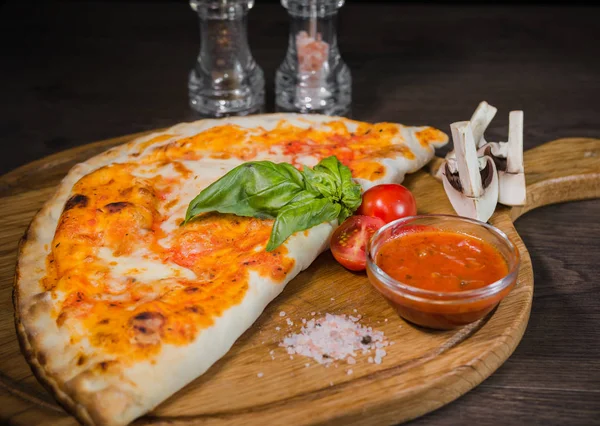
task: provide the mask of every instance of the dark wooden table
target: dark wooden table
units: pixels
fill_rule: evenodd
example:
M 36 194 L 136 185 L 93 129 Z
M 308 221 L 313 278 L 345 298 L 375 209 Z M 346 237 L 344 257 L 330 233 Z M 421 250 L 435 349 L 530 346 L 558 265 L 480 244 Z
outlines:
M 342 10 L 339 32 L 341 52 L 352 70 L 354 81 L 354 117 L 361 120 L 396 121 L 408 124 L 429 124 L 448 131 L 450 122 L 467 119 L 479 101 L 486 99 L 501 110 L 488 132 L 491 141 L 506 137 L 508 110 L 524 109 L 526 149 L 557 138 L 572 136 L 600 137 L 600 51 L 598 47 L 599 9 L 579 7 L 507 6 L 457 6 L 404 4 L 356 4 L 351 1 Z M 0 8 L 0 174 L 28 162 L 70 147 L 102 139 L 170 125 L 195 118 L 187 106 L 186 80 L 199 46 L 196 18 L 184 2 L 72 2 L 35 4 L 8 0 Z M 536 287 L 530 323 L 523 340 L 511 358 L 488 380 L 455 402 L 412 423 L 416 425 L 519 425 L 530 424 L 585 425 L 600 423 L 600 199 L 543 208 L 520 219 L 516 225 L 532 255 Z M 269 110 L 273 103 L 273 75 L 286 50 L 288 25 L 286 13 L 279 5 L 259 3 L 250 16 L 250 44 L 267 77 Z

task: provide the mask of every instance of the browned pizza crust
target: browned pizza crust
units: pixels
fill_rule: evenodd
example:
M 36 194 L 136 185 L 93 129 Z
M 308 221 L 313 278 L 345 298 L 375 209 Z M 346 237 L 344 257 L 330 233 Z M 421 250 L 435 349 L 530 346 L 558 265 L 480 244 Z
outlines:
M 62 407 L 77 418 L 77 420 L 83 424 L 92 426 L 96 424 L 85 407 L 77 403 L 66 393 L 61 388 L 59 384 L 53 378 L 46 374 L 43 365 L 45 358 L 44 353 L 37 353 L 30 343 L 26 332 L 20 317 L 18 288 L 17 284 L 19 281 L 19 268 L 17 267 L 15 273 L 14 281 L 13 298 L 15 327 L 21 351 L 29 364 L 33 373 L 37 379 L 49 392 Z M 30 228 L 29 226 L 19 242 L 18 249 L 18 257 L 20 257 L 24 243 L 28 240 L 28 236 Z
M 85 163 L 74 166 L 63 180 L 54 196 L 38 211 L 21 240 L 18 249 L 18 261 L 15 273 L 13 297 L 15 324 L 20 347 L 35 376 L 64 409 L 76 417 L 79 422 L 86 425 L 120 425 L 128 422 L 120 417 L 123 402 L 133 398 L 121 390 L 110 388 L 101 392 L 91 393 L 82 386 L 87 372 L 80 373 L 68 382 L 64 382 L 49 373 L 46 366 L 50 357 L 64 355 L 48 354 L 38 349 L 44 336 L 39 333 L 33 334 L 27 331 L 24 321 L 32 323 L 41 315 L 50 311 L 52 307 L 49 301 L 39 297 L 44 293 L 36 294 L 36 302 L 24 307 L 20 298 L 21 284 L 25 275 L 31 273 L 27 266 L 23 267 L 21 263 L 25 249 L 41 245 L 36 239 L 36 232 L 40 230 L 39 221 L 51 215 L 51 208 L 61 200 L 66 198 L 70 192 L 73 183 L 90 171 L 111 162 L 136 141 L 111 149 L 92 158 Z M 121 398 L 121 403 L 113 404 Z M 66 354 L 68 345 L 63 348 Z M 40 252 L 40 257 L 46 254 Z

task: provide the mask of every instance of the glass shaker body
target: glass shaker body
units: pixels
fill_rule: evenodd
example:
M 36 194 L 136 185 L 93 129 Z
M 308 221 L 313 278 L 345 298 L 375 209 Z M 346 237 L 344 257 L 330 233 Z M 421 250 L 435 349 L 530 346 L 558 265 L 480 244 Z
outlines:
M 340 56 L 337 43 L 337 11 L 344 4 L 344 0 L 281 0 L 283 6 L 287 8 L 290 18 L 290 27 L 288 47 L 285 59 L 276 73 L 276 107 L 278 111 L 289 111 L 305 113 L 316 113 L 341 116 L 349 114 L 351 103 L 351 72 Z
M 188 85 L 190 107 L 203 116 L 218 117 L 232 115 L 244 115 L 261 112 L 265 104 L 264 75 L 262 70 L 253 59 L 247 40 L 247 14 L 254 4 L 254 0 L 190 0 L 190 6 L 199 15 L 201 45 L 195 66 L 190 73 Z

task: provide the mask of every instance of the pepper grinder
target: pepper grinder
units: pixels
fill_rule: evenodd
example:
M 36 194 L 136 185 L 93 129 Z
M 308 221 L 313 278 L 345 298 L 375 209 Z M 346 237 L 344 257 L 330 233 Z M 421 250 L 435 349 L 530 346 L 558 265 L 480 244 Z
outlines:
M 340 56 L 337 43 L 337 10 L 343 6 L 345 0 L 281 0 L 282 5 L 287 9 L 290 16 L 290 26 L 288 48 L 284 61 L 276 72 L 275 82 L 276 100 L 276 109 L 280 111 L 334 115 L 349 115 L 351 102 L 351 72 Z
M 245 115 L 261 112 L 265 104 L 264 75 L 262 70 L 255 62 L 250 51 L 247 38 L 247 14 L 254 4 L 254 0 L 190 0 L 190 6 L 198 15 L 200 23 L 200 50 L 195 66 L 190 73 L 188 82 L 189 100 L 191 108 L 203 116 L 218 117 L 233 115 Z

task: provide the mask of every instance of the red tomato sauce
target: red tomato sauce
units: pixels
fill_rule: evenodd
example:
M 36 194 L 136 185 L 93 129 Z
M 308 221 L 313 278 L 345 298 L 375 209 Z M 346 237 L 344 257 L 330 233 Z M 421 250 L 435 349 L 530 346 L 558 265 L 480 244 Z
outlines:
M 468 295 L 467 291 L 483 288 L 508 276 L 509 272 L 507 262 L 503 256 L 494 246 L 478 238 L 461 233 L 436 229 L 417 225 L 399 235 L 396 235 L 382 244 L 375 255 L 374 261 L 383 271 L 396 280 L 413 288 L 415 290 L 387 285 L 368 267 L 367 272 L 371 282 L 381 293 L 401 316 L 408 321 L 425 327 L 437 329 L 451 329 L 479 320 L 489 313 L 512 289 L 516 282 L 516 275 L 511 273 L 511 282 L 497 290 L 475 296 Z M 428 295 L 420 293 L 420 289 L 436 292 Z
M 450 231 L 427 231 L 410 233 L 390 240 L 382 245 L 377 254 L 376 263 L 380 268 L 393 278 L 408 285 L 426 290 L 441 292 L 455 292 L 471 290 L 487 286 L 506 276 L 508 272 L 508 266 L 502 255 L 490 244 L 472 236 Z

